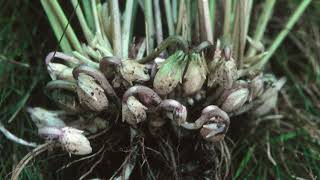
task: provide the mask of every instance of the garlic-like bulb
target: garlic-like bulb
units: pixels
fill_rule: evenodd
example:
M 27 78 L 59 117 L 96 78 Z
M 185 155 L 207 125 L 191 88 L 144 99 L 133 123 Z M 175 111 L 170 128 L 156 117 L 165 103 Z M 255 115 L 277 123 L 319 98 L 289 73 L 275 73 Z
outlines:
M 259 98 L 262 102 L 262 104 L 257 107 L 253 110 L 253 113 L 258 116 L 261 116 L 266 114 L 276 107 L 277 102 L 278 98 L 278 94 L 279 90 L 283 87 L 286 81 L 286 78 L 282 78 L 278 80 L 277 80 L 273 77 L 271 77 L 269 81 L 271 81 L 267 88 Z
M 82 104 L 86 106 L 90 109 L 94 111 L 101 111 L 107 109 L 108 105 L 108 100 L 104 91 L 101 87 L 101 86 L 96 83 L 93 77 L 90 76 L 83 73 L 80 73 L 78 77 L 78 84 L 77 93 L 79 98 L 79 102 Z
M 131 96 L 127 99 L 126 103 L 123 103 L 122 108 L 122 115 L 123 121 L 124 121 L 132 125 L 135 125 L 145 120 L 146 120 L 146 111 L 148 108 L 146 107 L 133 96 Z
M 120 68 L 120 72 L 123 78 L 127 81 L 132 85 L 132 82 L 142 82 L 147 81 L 151 78 L 150 77 L 148 73 L 148 70 L 145 65 L 139 63 L 134 60 L 123 60 L 125 61 L 121 61 Z
M 165 62 L 161 65 L 159 70 L 156 74 L 155 78 L 154 79 L 153 86 L 156 92 L 161 95 L 165 95 L 168 94 L 173 91 L 178 84 L 178 83 L 182 81 L 183 74 L 187 64 L 187 57 L 183 51 L 180 50 L 168 57 Z
M 44 128 L 39 128 L 38 131 L 39 135 L 51 140 L 55 140 L 59 142 L 64 149 L 71 154 L 80 155 L 84 155 L 89 154 L 93 151 L 92 150 L 89 140 L 83 135 L 83 131 L 70 127 L 59 128 L 53 127 L 42 127 Z
M 189 55 L 189 64 L 187 68 L 186 72 L 184 76 L 183 83 L 183 88 L 186 95 L 192 95 L 199 91 L 202 87 L 206 79 L 206 76 L 208 71 L 206 62 L 204 57 L 201 55 L 197 53 L 192 53 L 194 54 Z
M 92 149 L 89 141 L 83 134 L 82 135 L 83 131 L 73 128 L 69 127 L 61 128 L 62 134 L 59 138 L 59 140 L 62 145 L 69 153 L 79 155 L 83 155 L 90 154 L 92 151 Z

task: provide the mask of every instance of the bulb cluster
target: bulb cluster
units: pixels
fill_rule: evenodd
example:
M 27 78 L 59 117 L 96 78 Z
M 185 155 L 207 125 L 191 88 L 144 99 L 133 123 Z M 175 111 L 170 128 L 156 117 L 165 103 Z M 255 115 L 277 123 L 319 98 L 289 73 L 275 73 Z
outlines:
M 285 84 L 285 79 L 276 80 L 274 76 L 260 72 L 255 72 L 245 76 L 240 75 L 241 70 L 228 47 L 221 48 L 218 42 L 211 54 L 200 48 L 177 50 L 163 59 L 159 57 L 160 51 L 156 52 L 143 60 L 129 59 L 122 59 L 115 57 L 105 57 L 100 60 L 98 67 L 86 64 L 74 57 L 58 52 L 49 53 L 46 59 L 46 64 L 52 80 L 46 87 L 46 92 L 55 103 L 60 107 L 62 111 L 52 112 L 37 108 L 28 109 L 38 127 L 40 134 L 58 140 L 70 153 L 77 154 L 91 153 L 90 144 L 81 131 L 67 126 L 65 122 L 57 116 L 62 113 L 75 115 L 79 114 L 90 113 L 96 114 L 100 119 L 107 121 L 104 117 L 99 117 L 99 113 L 119 112 L 123 122 L 134 128 L 139 128 L 140 123 L 147 123 L 151 134 L 157 137 L 157 132 L 171 119 L 171 125 L 198 134 L 206 140 L 213 142 L 219 142 L 223 139 L 229 127 L 231 116 L 236 116 L 243 113 L 250 113 L 257 116 L 264 115 L 275 107 L 279 90 Z M 56 57 L 65 61 L 59 62 L 54 60 Z M 83 147 L 78 150 L 75 146 Z

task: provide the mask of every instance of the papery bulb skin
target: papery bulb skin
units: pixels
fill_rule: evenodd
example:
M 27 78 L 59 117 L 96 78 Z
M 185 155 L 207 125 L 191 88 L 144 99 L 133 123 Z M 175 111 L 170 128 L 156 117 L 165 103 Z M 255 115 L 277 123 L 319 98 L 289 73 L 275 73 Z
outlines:
M 65 127 L 61 129 L 61 130 L 63 134 L 60 136 L 59 140 L 65 150 L 72 154 L 79 155 L 84 155 L 89 154 L 93 151 L 92 150 L 89 140 L 83 135 L 83 131 L 73 128 L 69 127 Z
M 218 71 L 223 62 L 221 58 L 222 58 L 221 53 L 221 49 L 216 49 L 215 52 L 214 56 L 212 60 L 208 65 L 208 73 L 209 71 L 208 78 L 208 87 L 212 87 L 218 84 Z
M 148 74 L 148 70 L 145 65 L 139 63 L 134 60 L 123 60 L 125 61 L 121 61 L 120 68 L 120 72 L 123 78 L 127 81 L 132 85 L 132 82 L 144 82 L 150 80 L 150 75 Z
M 130 118 L 129 117 L 131 116 L 127 116 L 128 118 L 124 120 L 131 125 L 135 125 L 141 122 L 146 120 L 147 117 L 146 112 L 146 111 L 148 108 L 146 107 L 133 96 L 130 96 L 127 101 L 126 103 L 126 107 L 125 108 L 127 107 L 126 113 L 130 113 L 134 116 Z
M 238 76 L 237 71 L 237 66 L 235 60 L 231 58 L 232 59 L 223 62 L 219 68 L 217 73 L 218 77 L 218 84 L 225 88 L 223 89 L 228 89 L 232 88 L 233 83 L 237 80 Z
M 269 81 L 269 83 L 266 88 L 266 89 L 263 93 L 259 98 L 260 101 L 262 101 L 262 104 L 257 107 L 253 111 L 253 113 L 257 116 L 261 116 L 266 114 L 276 107 L 278 98 L 278 94 L 280 90 L 284 85 L 286 81 L 286 78 L 282 78 L 278 80 L 277 81 L 274 77 L 270 77 L 269 80 L 265 80 L 265 81 Z
M 225 111 L 226 112 L 231 112 L 236 110 L 243 106 L 247 101 L 249 96 L 249 90 L 246 88 L 240 88 L 228 94 L 228 95 L 224 101 L 221 106 L 221 109 Z
M 77 95 L 74 95 L 70 93 L 63 93 L 63 92 L 59 90 L 55 90 L 52 94 L 52 98 L 59 107 L 61 109 L 65 110 L 66 112 L 73 113 L 78 113 L 82 111 L 83 111 L 83 109 L 78 101 L 78 99 Z
M 154 80 L 153 85 L 154 89 L 158 94 L 163 95 L 169 94 L 169 93 L 173 91 L 178 84 L 178 83 L 182 81 L 183 74 L 187 64 L 187 61 L 186 56 L 183 51 L 179 50 L 167 58 L 165 62 L 160 66 L 160 68 L 156 74 Z
M 263 74 L 261 73 L 257 75 L 251 80 L 250 85 L 250 100 L 251 102 L 254 98 L 255 99 L 263 94 L 264 90 L 264 85 Z
M 189 56 L 189 63 L 186 71 L 184 77 L 183 82 L 183 86 L 184 92 L 187 96 L 192 95 L 200 91 L 206 79 L 207 74 L 208 70 L 206 62 L 204 57 L 197 53 L 194 53 Z
M 106 95 L 103 89 L 95 82 L 94 78 L 88 75 L 81 73 L 80 73 L 78 77 L 78 85 L 77 92 L 79 99 L 80 103 L 85 105 L 87 107 L 93 111 L 97 111 L 98 112 L 107 109 L 108 105 L 108 100 Z

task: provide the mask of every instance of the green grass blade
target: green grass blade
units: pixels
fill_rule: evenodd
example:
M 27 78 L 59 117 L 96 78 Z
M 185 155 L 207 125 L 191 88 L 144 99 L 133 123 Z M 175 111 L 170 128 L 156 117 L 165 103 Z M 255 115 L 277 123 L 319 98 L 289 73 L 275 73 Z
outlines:
M 122 45 L 121 32 L 121 28 L 120 15 L 119 4 L 118 0 L 111 0 L 111 17 L 113 25 L 113 45 L 114 55 L 120 58 L 122 57 Z
M 133 21 L 134 13 L 136 12 L 135 9 L 136 9 L 138 4 L 136 0 L 127 0 L 125 9 L 123 26 L 122 39 L 122 53 L 124 58 L 127 58 L 129 53 L 129 47 L 131 39 L 130 38 L 132 34 L 133 28 Z
M 76 14 L 79 22 L 85 37 L 88 43 L 91 44 L 93 39 L 93 35 L 94 36 L 88 25 L 86 21 L 83 13 L 81 7 L 78 6 L 78 0 L 71 0 L 71 2 L 74 8 L 76 8 Z
M 255 31 L 253 37 L 253 41 L 261 41 L 263 36 L 266 29 L 267 24 L 269 20 L 271 17 L 276 0 L 266 0 L 264 5 L 263 7 L 263 11 L 258 20 Z M 256 51 L 255 49 L 256 48 L 250 47 L 248 51 L 248 52 L 247 56 L 250 57 L 250 56 L 254 56 Z
M 284 28 L 282 30 L 277 36 L 267 51 L 268 51 L 268 53 L 258 64 L 254 65 L 259 69 L 263 68 L 264 66 L 269 60 L 281 44 L 292 28 L 298 20 L 305 10 L 309 5 L 312 1 L 313 0 L 303 0 L 299 5 L 299 6 L 291 16 L 288 21 Z
M 60 5 L 57 0 L 52 0 L 48 1 L 53 11 L 60 22 L 60 23 L 63 28 L 66 28 L 65 32 L 66 36 L 69 40 L 71 44 L 72 47 L 76 50 L 80 52 L 82 52 L 81 44 L 80 43 L 72 27 L 69 23 L 67 18 Z M 77 6 L 76 8 L 78 8 Z
M 170 0 L 164 0 L 165 10 L 167 21 L 168 28 L 169 32 L 169 36 L 174 35 L 174 22 L 173 24 L 174 19 L 173 21 L 172 9 Z
M 91 5 L 89 0 L 82 0 L 82 4 L 84 11 L 85 18 L 88 25 L 90 29 L 94 32 L 95 30 L 94 21 L 92 9 Z
M 148 0 L 146 0 L 144 1 L 145 15 L 146 27 L 147 51 L 147 55 L 151 54 L 153 52 L 154 48 L 154 37 L 155 33 L 154 26 L 154 21 L 153 14 L 152 1 Z
M 63 29 L 60 24 L 57 18 L 54 14 L 52 9 L 50 6 L 48 1 L 46 0 L 41 0 L 41 3 L 48 18 L 51 26 L 55 35 L 57 40 L 59 41 L 61 39 L 59 46 L 60 46 L 63 52 L 70 53 L 72 50 L 71 46 L 68 40 L 65 36 L 63 37 L 62 38 L 63 33 Z

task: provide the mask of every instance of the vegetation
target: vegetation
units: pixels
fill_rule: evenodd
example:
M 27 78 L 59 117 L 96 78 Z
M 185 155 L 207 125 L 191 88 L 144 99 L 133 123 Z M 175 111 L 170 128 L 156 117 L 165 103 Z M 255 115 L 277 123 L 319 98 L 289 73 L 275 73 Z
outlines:
M 140 49 L 145 45 L 146 55 L 150 55 L 159 44 L 170 35 L 179 34 L 195 46 L 206 40 L 212 43 L 220 35 L 223 46 L 233 46 L 233 56 L 238 62 L 238 66 L 256 70 L 264 68 L 266 72 L 272 72 L 278 77 L 286 76 L 288 81 L 280 92 L 277 109 L 265 116 L 259 117 L 247 113 L 232 119 L 225 141 L 215 151 L 223 157 L 215 167 L 216 173 L 222 177 L 226 175 L 235 179 L 253 178 L 304 179 L 315 179 L 319 177 L 320 143 L 319 120 L 317 116 L 319 109 L 319 55 L 318 51 L 320 42 L 319 20 L 320 2 L 304 0 L 286 3 L 270 0 L 259 2 L 247 1 L 248 5 L 227 0 L 223 11 L 219 12 L 219 5 L 211 2 L 209 8 L 199 5 L 200 16 L 210 19 L 199 23 L 203 32 L 195 30 L 197 26 L 191 26 L 194 12 L 198 11 L 190 0 L 183 3 L 187 16 L 180 16 L 177 1 L 166 0 L 157 10 L 158 0 L 153 4 L 148 1 L 127 1 L 119 6 L 124 17 L 120 22 L 117 2 L 112 0 L 110 16 L 113 29 L 106 30 L 107 34 L 99 31 L 101 24 L 97 23 L 95 8 L 103 12 L 103 5 L 98 3 L 84 4 L 89 1 L 72 1 L 73 8 L 68 2 L 60 7 L 67 13 L 63 16 L 56 1 L 42 1 L 38 4 L 32 4 L 27 1 L 15 1 L 1 2 L 0 35 L 0 88 L 0 104 L 1 124 L 16 136 L 31 141 L 43 142 L 37 136 L 37 131 L 25 108 L 32 106 L 55 107 L 44 94 L 43 90 L 49 79 L 44 69 L 44 55 L 60 46 L 61 50 L 74 56 L 93 67 L 105 56 L 131 57 L 130 50 L 135 38 L 143 37 L 134 23 L 135 16 L 146 16 L 146 41 L 136 42 Z M 55 153 L 38 157 L 23 168 L 20 175 L 20 179 L 42 179 L 63 177 L 69 175 L 70 168 L 83 169 L 81 165 L 58 170 L 57 172 L 48 169 L 57 170 L 56 165 L 65 165 L 69 163 L 52 159 L 57 156 L 67 157 L 69 155 Z M 0 134 L 0 167 L 0 177 L 9 178 L 13 168 L 31 149 L 9 141 Z M 247 59 L 258 52 L 256 46 L 262 41 L 267 52 L 252 60 Z M 125 152 L 117 156 L 118 162 L 112 169 L 116 171 L 128 153 Z M 162 153 L 172 162 L 168 149 L 168 143 L 162 143 Z M 84 16 L 82 20 L 78 10 L 81 5 Z M 284 14 L 283 9 L 291 9 L 292 14 Z M 87 52 L 95 61 L 89 60 L 84 56 Z M 90 176 L 98 173 L 101 168 L 97 167 Z M 226 21 L 216 15 L 224 13 Z M 142 58 L 144 53 L 137 53 L 137 59 Z M 99 49 L 92 53 L 90 46 Z M 307 7 L 307 9 L 299 22 L 298 19 Z M 251 19 L 247 18 L 242 12 L 247 12 Z M 246 43 L 250 42 L 250 48 L 244 48 Z M 50 28 L 46 15 L 48 15 L 52 29 Z M 252 39 L 245 39 L 247 33 Z M 99 161 L 99 158 L 93 158 L 93 162 Z M 75 23 L 75 19 L 80 19 L 79 24 Z M 49 14 L 59 12 L 59 16 Z M 162 16 L 162 25 L 158 23 Z M 79 44 L 86 41 L 86 46 Z M 100 155 L 106 153 L 98 150 Z M 133 148 L 141 148 L 139 144 Z M 168 49 L 170 55 L 173 49 Z M 73 156 L 71 160 L 79 159 Z M 170 171 L 167 176 L 172 176 Z M 141 143 L 141 139 L 135 142 Z M 243 7 L 246 11 L 241 11 Z M 288 31 L 294 27 L 293 31 Z

